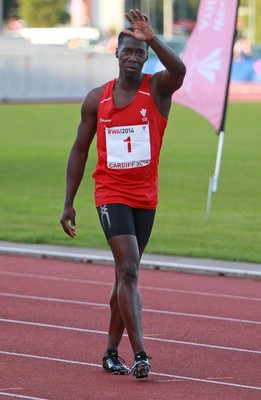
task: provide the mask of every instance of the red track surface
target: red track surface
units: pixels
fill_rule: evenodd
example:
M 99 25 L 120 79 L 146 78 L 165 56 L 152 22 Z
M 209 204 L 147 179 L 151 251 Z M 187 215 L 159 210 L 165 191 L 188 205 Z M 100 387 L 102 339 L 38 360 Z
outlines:
M 232 82 L 229 87 L 229 101 L 252 102 L 261 102 L 261 84 L 259 83 L 244 82 L 236 83 Z
M 131 376 L 113 376 L 102 370 L 100 364 L 105 344 L 109 315 L 108 300 L 115 270 L 109 266 L 40 259 L 0 256 L 0 398 L 42 399 L 55 400 L 130 399 L 221 400 L 261 400 L 261 312 L 260 281 L 237 279 L 213 276 L 192 275 L 154 270 L 140 270 L 140 287 L 143 299 L 143 318 L 145 343 L 147 351 L 152 357 L 152 372 L 148 379 L 138 380 Z M 133 357 L 128 338 L 124 337 L 119 352 L 128 365 L 132 365 Z

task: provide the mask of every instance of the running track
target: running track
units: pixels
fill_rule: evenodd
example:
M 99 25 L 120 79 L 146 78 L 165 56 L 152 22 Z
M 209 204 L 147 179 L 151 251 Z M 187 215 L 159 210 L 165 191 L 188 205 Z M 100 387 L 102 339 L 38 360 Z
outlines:
M 0 399 L 74 400 L 111 399 L 132 399 L 147 398 L 151 400 L 171 399 L 182 400 L 261 400 L 261 304 L 260 281 L 216 276 L 205 276 L 157 270 L 144 269 L 140 270 L 140 287 L 143 299 L 143 321 L 146 350 L 152 357 L 152 372 L 148 379 L 138 380 L 131 376 L 113 376 L 102 370 L 100 363 L 105 343 L 109 315 L 108 300 L 114 275 L 112 266 L 79 263 L 68 261 L 9 256 L 0 256 Z M 133 358 L 128 340 L 125 335 L 119 351 L 128 365 L 132 366 Z

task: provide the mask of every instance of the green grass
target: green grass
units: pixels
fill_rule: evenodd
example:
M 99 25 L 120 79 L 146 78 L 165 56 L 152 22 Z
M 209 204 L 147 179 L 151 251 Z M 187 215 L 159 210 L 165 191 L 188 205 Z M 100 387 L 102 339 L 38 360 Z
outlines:
M 171 112 L 161 155 L 160 174 L 160 199 L 153 231 L 147 252 L 183 256 L 261 262 L 260 244 L 261 240 L 261 195 L 260 178 L 261 168 L 260 104 L 241 104 L 231 103 L 228 108 L 225 137 L 218 192 L 212 196 L 210 220 L 206 225 L 206 206 L 209 177 L 213 175 L 218 142 L 218 137 L 208 122 L 189 109 L 179 106 L 174 106 Z M 80 104 L 59 104 L 11 105 L 1 104 L 0 109 L 1 138 L 0 155 L 1 165 L 0 172 L 1 186 L 0 190 L 1 224 L 0 240 L 22 242 L 71 245 L 98 248 L 108 248 L 99 224 L 93 199 L 93 182 L 91 177 L 95 164 L 95 144 L 92 148 L 84 179 L 77 196 L 75 204 L 77 212 L 77 238 L 73 240 L 65 236 L 59 224 L 59 219 L 63 206 L 66 162 L 71 145 L 74 139 L 80 112 Z

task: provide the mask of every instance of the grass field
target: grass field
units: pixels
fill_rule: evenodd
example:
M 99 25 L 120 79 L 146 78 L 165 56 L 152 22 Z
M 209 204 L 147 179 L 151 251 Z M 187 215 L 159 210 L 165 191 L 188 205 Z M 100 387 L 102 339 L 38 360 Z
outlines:
M 261 262 L 261 159 L 260 104 L 231 103 L 228 108 L 225 137 L 218 192 L 212 196 L 212 204 L 209 224 L 206 223 L 206 206 L 209 177 L 213 175 L 218 142 L 218 137 L 208 122 L 190 110 L 177 105 L 172 108 L 161 155 L 160 176 L 160 200 L 153 231 L 147 252 L 173 255 L 257 262 Z M 99 224 L 93 200 L 93 183 L 91 175 L 95 165 L 95 144 L 92 148 L 84 179 L 79 191 L 75 204 L 77 212 L 77 238 L 73 240 L 65 236 L 59 224 L 59 219 L 63 206 L 66 162 L 78 123 L 80 108 L 80 104 L 56 104 L 14 105 L 1 104 L 0 111 L 1 144 L 0 148 L 1 210 L 1 224 L 0 240 L 7 241 L 72 245 L 95 248 L 108 248 Z

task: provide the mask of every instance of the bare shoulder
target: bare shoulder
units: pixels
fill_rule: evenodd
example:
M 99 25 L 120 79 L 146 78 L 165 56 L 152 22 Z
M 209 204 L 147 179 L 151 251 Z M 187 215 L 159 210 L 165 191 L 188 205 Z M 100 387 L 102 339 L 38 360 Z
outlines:
M 87 112 L 92 114 L 97 113 L 99 103 L 101 95 L 105 85 L 102 85 L 102 86 L 92 89 L 85 97 L 82 104 L 82 113 L 86 113 Z
M 97 120 L 98 108 L 100 99 L 104 86 L 102 86 L 93 89 L 87 94 L 82 103 L 81 110 L 81 116 L 80 121 L 78 127 L 76 143 L 82 149 L 87 149 L 92 141 L 96 131 L 97 127 Z

